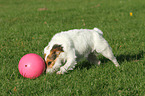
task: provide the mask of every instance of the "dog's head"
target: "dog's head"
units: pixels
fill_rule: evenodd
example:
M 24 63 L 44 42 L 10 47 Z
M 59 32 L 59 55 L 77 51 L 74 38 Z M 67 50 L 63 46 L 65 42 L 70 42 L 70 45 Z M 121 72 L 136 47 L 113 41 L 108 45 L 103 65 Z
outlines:
M 55 44 L 55 46 L 54 44 L 52 48 L 51 48 L 47 46 L 47 47 L 43 50 L 47 52 L 44 52 L 44 56 L 47 67 L 47 69 L 50 69 L 54 66 L 55 62 L 59 56 L 61 52 L 65 52 L 63 51 L 63 47 L 61 45 Z

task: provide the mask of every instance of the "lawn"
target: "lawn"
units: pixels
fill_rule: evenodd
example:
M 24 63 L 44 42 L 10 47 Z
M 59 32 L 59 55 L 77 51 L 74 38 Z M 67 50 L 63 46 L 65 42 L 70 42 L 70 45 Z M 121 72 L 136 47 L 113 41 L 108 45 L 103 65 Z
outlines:
M 145 0 L 0 0 L 0 62 L 0 96 L 9 96 L 7 95 L 21 96 L 25 95 L 26 96 L 68 96 L 145 96 L 145 29 Z M 113 63 L 104 57 L 100 55 L 99 58 L 103 63 L 99 66 L 90 64 L 86 61 L 79 62 L 74 70 L 64 75 L 48 74 L 43 74 L 39 77 L 33 80 L 31 79 L 27 79 L 21 76 L 18 70 L 18 64 L 21 57 L 28 53 L 34 53 L 38 54 L 43 57 L 43 50 L 44 48 L 55 33 L 72 29 L 76 29 L 85 28 L 91 29 L 97 27 L 104 32 L 104 38 L 108 41 L 112 48 L 113 52 L 121 66 L 120 68 L 116 68 Z

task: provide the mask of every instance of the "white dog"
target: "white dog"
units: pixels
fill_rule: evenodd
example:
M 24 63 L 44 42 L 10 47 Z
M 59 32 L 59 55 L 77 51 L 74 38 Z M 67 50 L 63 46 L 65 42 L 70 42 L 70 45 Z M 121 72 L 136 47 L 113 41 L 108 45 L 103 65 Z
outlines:
M 119 65 L 117 61 L 112 52 L 112 50 L 108 43 L 103 37 L 103 32 L 97 28 L 92 29 L 94 30 L 86 29 L 76 29 L 63 32 L 55 34 L 54 36 L 49 43 L 44 49 L 44 55 L 45 61 L 47 65 L 46 73 L 53 73 L 57 70 L 57 74 L 63 74 L 67 72 L 69 70 L 73 70 L 73 69 L 77 63 L 77 61 L 78 61 L 85 57 L 92 63 L 100 64 L 100 62 L 97 58 L 97 53 L 101 53 L 104 56 L 109 59 L 114 63 L 117 68 Z M 61 66 L 63 62 L 64 64 L 65 62 L 64 66 Z

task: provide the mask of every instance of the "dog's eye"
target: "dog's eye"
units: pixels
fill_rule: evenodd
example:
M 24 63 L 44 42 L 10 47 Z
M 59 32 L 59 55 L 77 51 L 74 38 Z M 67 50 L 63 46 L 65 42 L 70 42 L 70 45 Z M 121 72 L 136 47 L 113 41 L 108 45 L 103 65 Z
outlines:
M 52 64 L 50 63 L 52 62 L 48 62 L 48 65 Z

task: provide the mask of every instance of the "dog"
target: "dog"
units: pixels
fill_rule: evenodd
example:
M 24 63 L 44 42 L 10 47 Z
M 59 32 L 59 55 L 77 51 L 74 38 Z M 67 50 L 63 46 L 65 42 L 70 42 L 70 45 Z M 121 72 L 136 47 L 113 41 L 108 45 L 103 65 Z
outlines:
M 87 58 L 87 60 L 91 63 L 100 65 L 101 61 L 100 62 L 97 58 L 97 54 L 99 53 L 110 60 L 114 63 L 116 67 L 118 67 L 120 66 L 112 52 L 112 50 L 108 43 L 103 37 L 103 33 L 100 29 L 96 28 L 92 29 L 75 29 L 58 33 L 54 35 L 49 43 L 44 49 L 44 58 L 47 66 L 46 71 L 46 73 L 53 73 L 57 71 L 57 74 L 62 74 L 67 73 L 68 70 L 73 70 L 73 69 L 77 63 L 77 62 L 83 58 Z M 61 65 L 64 64 L 63 66 Z

